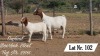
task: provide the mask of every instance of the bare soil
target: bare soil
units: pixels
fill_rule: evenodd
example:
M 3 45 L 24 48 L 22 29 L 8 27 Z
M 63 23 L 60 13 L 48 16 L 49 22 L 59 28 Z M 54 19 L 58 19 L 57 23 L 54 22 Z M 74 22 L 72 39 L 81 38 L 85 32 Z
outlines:
M 30 48 L 0 48 L 1 51 L 4 50 L 10 51 L 10 52 L 14 50 L 16 50 L 20 53 L 22 51 L 31 51 L 31 54 L 27 55 L 23 55 L 17 54 L 19 55 L 13 55 L 9 54 L 9 56 L 99 56 L 100 55 L 99 51 L 100 53 L 100 46 L 99 42 L 100 44 L 99 38 L 100 40 L 100 35 L 95 36 L 81 35 L 68 35 L 70 36 L 65 35 L 67 36 L 63 39 L 58 35 L 55 36 L 54 35 L 52 40 L 49 39 L 51 38 L 48 38 L 47 42 L 42 42 L 41 39 L 42 37 L 35 38 L 33 37 L 31 42 L 32 44 Z M 72 52 L 64 52 L 64 50 L 66 46 L 68 43 L 98 43 L 98 45 L 95 51 L 96 52 L 89 52 L 91 53 L 87 52 L 79 52 L 81 53 L 77 52 L 76 53 Z M 18 43 L 18 45 L 22 45 L 20 44 L 25 43 L 28 45 L 30 43 L 26 43 L 27 41 L 27 40 L 26 38 L 25 40 L 21 42 L 16 42 L 15 40 L 15 42 L 3 40 L 0 41 L 0 43 L 11 44 L 11 43 L 15 44 Z M 2 54 L 2 52 L 0 52 L 0 56 L 6 56 Z
M 69 14 L 62 13 L 65 15 L 66 15 L 68 22 L 66 29 L 67 31 L 66 30 L 66 35 L 64 39 L 62 39 L 60 34 L 58 33 L 57 33 L 53 35 L 53 39 L 51 40 L 50 41 L 50 36 L 47 40 L 47 42 L 45 42 L 41 41 L 42 37 L 43 36 L 38 35 L 34 35 L 32 36 L 32 40 L 31 42 L 32 44 L 30 48 L 18 48 L 20 47 L 14 48 L 0 48 L 0 56 L 6 56 L 2 54 L 2 50 L 6 50 L 12 52 L 10 51 L 17 50 L 19 54 L 22 51 L 30 51 L 32 52 L 28 55 L 20 55 L 22 54 L 15 55 L 11 54 L 13 55 L 9 54 L 8 56 L 100 56 L 100 43 L 99 38 L 100 40 L 100 34 L 99 34 L 95 36 L 90 36 L 86 34 L 81 35 L 78 33 L 76 35 L 76 32 L 78 32 L 81 30 L 89 30 L 89 23 L 88 14 L 71 14 L 67 13 Z M 64 52 L 64 50 L 66 46 L 69 43 L 98 43 L 98 45 L 95 51 L 96 52 L 75 52 L 77 53 L 71 52 Z M 8 41 L 6 40 L 8 35 L 4 37 L 0 36 L 0 44 L 2 43 L 9 44 L 13 43 L 14 44 L 18 44 L 20 46 L 22 44 L 26 43 L 26 44 L 30 44 L 31 43 L 27 43 L 27 42 L 28 38 L 26 37 L 23 41 L 19 42 L 13 41 Z M 13 32 L 16 34 L 13 36 L 20 35 L 22 31 L 21 28 L 21 27 L 12 26 L 6 25 L 6 32 Z M 100 25 L 99 21 L 100 23 L 100 16 L 99 16 L 100 14 L 95 14 L 93 15 L 94 23 L 94 30 L 99 32 L 100 30 L 100 26 L 98 25 Z M 11 21 L 17 21 L 19 22 L 21 18 L 21 15 L 10 15 L 6 16 L 6 20 L 5 18 L 6 22 L 13 20 Z M 41 21 L 40 17 L 32 15 L 33 14 L 25 14 L 24 16 L 28 17 L 29 19 L 29 21 L 34 22 L 39 22 Z M 63 14 L 61 13 L 56 14 L 58 15 L 62 15 Z M 2 29 L 1 28 L 1 24 L 0 27 L 0 33 Z M 52 16 L 52 15 L 47 13 L 47 14 Z

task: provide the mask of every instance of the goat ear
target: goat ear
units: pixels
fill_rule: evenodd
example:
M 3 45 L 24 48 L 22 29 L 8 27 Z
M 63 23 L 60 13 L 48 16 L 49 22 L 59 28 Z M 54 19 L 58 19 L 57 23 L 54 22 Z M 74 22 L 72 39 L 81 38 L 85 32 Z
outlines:
M 26 27 L 28 23 L 28 20 L 26 16 L 25 18 L 25 22 L 24 23 Z

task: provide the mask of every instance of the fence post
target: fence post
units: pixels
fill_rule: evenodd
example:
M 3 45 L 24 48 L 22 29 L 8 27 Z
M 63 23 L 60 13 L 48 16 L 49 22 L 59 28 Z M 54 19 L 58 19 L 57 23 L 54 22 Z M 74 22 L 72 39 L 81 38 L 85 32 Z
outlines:
M 92 13 L 92 0 L 90 0 L 90 10 L 89 14 L 90 24 L 90 33 L 92 37 L 93 34 L 93 24 Z
M 1 16 L 2 28 L 2 36 L 3 36 L 7 35 L 5 33 L 5 24 L 4 13 L 4 7 L 3 0 L 1 0 Z
M 24 1 L 22 0 L 22 16 L 23 18 L 24 8 Z
M 24 15 L 24 1 L 22 0 L 22 18 Z M 22 35 L 24 35 L 23 23 L 22 26 Z

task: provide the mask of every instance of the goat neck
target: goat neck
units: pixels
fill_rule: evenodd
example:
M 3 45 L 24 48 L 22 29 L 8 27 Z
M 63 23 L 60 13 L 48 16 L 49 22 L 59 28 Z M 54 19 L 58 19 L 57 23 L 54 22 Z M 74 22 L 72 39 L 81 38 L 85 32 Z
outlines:
M 48 15 L 46 15 L 42 12 L 43 17 L 40 19 L 46 19 L 44 18 Z
M 41 18 L 42 19 L 43 18 L 43 14 L 42 11 L 39 15 Z

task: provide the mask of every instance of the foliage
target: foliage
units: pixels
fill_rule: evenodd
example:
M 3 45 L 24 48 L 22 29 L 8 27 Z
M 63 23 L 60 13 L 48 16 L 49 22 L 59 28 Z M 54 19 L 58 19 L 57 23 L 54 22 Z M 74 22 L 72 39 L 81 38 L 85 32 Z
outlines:
M 26 6 L 24 9 L 25 14 L 26 13 L 30 13 L 31 11 L 31 7 L 30 6 Z
M 28 3 L 38 4 L 38 0 L 28 0 Z
M 81 0 L 75 4 L 77 5 L 79 10 L 89 10 L 89 0 Z M 96 8 L 98 8 L 99 10 L 100 6 L 100 0 L 92 0 L 92 5 L 93 3 L 92 7 L 93 5 L 93 9 Z
M 89 0 L 81 0 L 81 1 L 76 3 L 76 5 L 77 5 L 79 10 L 88 9 L 89 7 Z
M 21 0 L 13 0 L 9 2 L 8 5 L 9 7 L 13 9 L 18 13 L 19 9 L 21 8 L 23 4 Z
M 26 11 L 29 12 L 32 11 L 30 8 L 32 5 L 37 5 L 37 4 L 40 4 L 42 8 L 43 7 L 43 8 L 47 8 L 47 9 L 54 9 L 54 8 L 57 9 L 57 11 L 67 11 L 68 10 L 69 13 L 69 10 L 74 10 L 74 8 L 73 7 L 74 5 L 77 5 L 78 8 L 77 8 L 78 11 L 88 11 L 89 10 L 89 0 L 23 0 L 24 3 L 24 5 L 25 6 L 24 9 Z M 10 8 L 14 9 L 18 13 L 19 10 L 20 10 L 23 4 L 22 2 L 22 0 L 4 0 L 5 7 L 7 8 L 9 7 Z M 92 0 L 93 1 L 93 10 L 94 10 L 94 8 L 97 8 L 98 11 L 100 10 L 100 0 Z M 29 4 L 32 4 L 29 6 Z M 28 5 L 28 6 L 27 6 Z
M 66 5 L 66 3 L 62 1 L 44 1 L 42 4 L 42 6 L 48 8 L 52 8 L 61 6 Z

